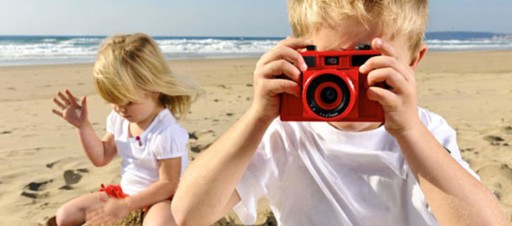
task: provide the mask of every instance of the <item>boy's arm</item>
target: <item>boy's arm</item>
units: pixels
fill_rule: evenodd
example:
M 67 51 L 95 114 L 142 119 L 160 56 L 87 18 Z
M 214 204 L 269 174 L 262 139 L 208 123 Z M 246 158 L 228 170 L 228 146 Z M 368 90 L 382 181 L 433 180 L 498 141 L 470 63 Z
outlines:
M 233 198 L 237 197 L 235 189 L 250 161 L 266 129 L 271 121 L 260 120 L 254 115 L 253 111 L 249 110 L 220 138 L 203 153 L 190 164 L 181 180 L 177 191 L 172 203 L 172 211 L 176 221 L 180 225 L 206 225 L 211 224 L 225 215 L 239 200 L 233 203 Z
M 312 42 L 301 39 L 290 38 L 283 41 L 261 57 L 256 66 L 254 74 L 254 101 L 249 109 L 232 127 L 194 161 L 190 165 L 181 180 L 171 206 L 173 214 L 178 225 L 206 225 L 211 224 L 226 214 L 240 199 L 235 189 L 246 169 L 258 146 L 266 130 L 274 118 L 279 115 L 280 94 L 284 92 L 299 96 L 300 87 L 297 83 L 301 72 L 307 69 L 302 56 L 295 50 L 312 44 Z M 280 79 L 283 74 L 289 79 Z
M 434 214 L 441 225 L 505 225 L 505 221 L 501 207 L 492 193 L 457 163 L 421 122 L 418 122 L 415 128 L 403 133 L 393 134 L 400 146 L 404 156 L 408 164 L 415 176 Z
M 396 50 L 389 44 L 380 39 L 375 39 L 372 44 L 373 48 L 379 50 L 383 56 L 371 58 L 360 69 L 361 73 L 368 74 L 368 81 L 370 85 L 380 82 L 385 82 L 392 88 L 386 89 L 371 86 L 368 91 L 368 98 L 377 101 L 382 104 L 385 114 L 385 126 L 387 131 L 394 136 L 401 148 L 404 157 L 416 178 L 423 192 L 437 219 L 441 225 L 505 225 L 504 215 L 499 203 L 493 194 L 481 183 L 472 176 L 459 164 L 454 160 L 423 124 L 419 118 L 417 109 L 414 73 L 413 69 L 421 58 L 422 54 L 410 65 L 405 64 L 398 59 Z

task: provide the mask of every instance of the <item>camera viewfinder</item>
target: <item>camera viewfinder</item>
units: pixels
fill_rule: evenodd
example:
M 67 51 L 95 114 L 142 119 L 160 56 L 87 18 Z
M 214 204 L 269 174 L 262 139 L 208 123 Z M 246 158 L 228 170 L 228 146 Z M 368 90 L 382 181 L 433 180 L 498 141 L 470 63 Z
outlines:
M 337 66 L 339 63 L 339 57 L 337 56 L 327 56 L 324 58 L 325 62 L 324 62 L 326 66 Z
M 315 56 L 304 56 L 303 58 L 305 62 L 308 67 L 316 67 L 316 60 Z
M 376 55 L 355 55 L 353 56 L 352 57 L 352 66 L 355 67 L 363 65 L 368 59 L 374 56 L 378 56 Z

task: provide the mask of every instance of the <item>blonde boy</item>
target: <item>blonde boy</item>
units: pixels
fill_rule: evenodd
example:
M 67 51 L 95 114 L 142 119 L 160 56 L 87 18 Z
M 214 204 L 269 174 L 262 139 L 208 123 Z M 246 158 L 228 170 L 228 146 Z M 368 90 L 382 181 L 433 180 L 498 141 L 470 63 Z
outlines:
M 442 117 L 417 106 L 414 70 L 426 52 L 426 46 L 422 43 L 427 17 L 427 0 L 289 0 L 289 17 L 294 37 L 284 40 L 259 59 L 254 74 L 254 100 L 249 110 L 216 142 L 190 166 L 181 182 L 172 205 L 173 214 L 180 225 L 210 225 L 233 207 L 245 224 L 253 223 L 256 216 L 256 202 L 261 197 L 267 197 L 280 225 L 483 225 L 504 225 L 504 217 L 497 199 L 475 177 L 473 172 L 461 158 L 454 131 Z M 367 98 L 381 103 L 385 113 L 385 122 L 284 122 L 275 118 L 279 115 L 280 94 L 285 93 L 300 96 L 301 88 L 298 82 L 301 74 L 308 68 L 298 51 L 311 44 L 316 45 L 318 50 L 349 50 L 360 44 L 369 44 L 382 54 L 368 60 L 359 70 L 361 74 L 368 74 Z M 372 85 L 384 82 L 391 88 L 386 89 Z

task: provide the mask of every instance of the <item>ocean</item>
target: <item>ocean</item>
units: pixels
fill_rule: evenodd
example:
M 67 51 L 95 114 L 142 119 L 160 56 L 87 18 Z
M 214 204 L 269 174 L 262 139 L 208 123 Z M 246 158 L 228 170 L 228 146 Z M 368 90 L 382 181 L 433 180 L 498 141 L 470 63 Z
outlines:
M 106 36 L 0 36 L 0 66 L 31 65 L 85 63 L 93 63 L 99 46 Z M 167 59 L 214 58 L 251 57 L 259 57 L 280 41 L 283 37 L 186 37 L 164 36 L 153 36 Z M 476 32 L 431 32 L 426 34 L 426 42 L 430 50 L 437 51 L 496 50 L 512 50 L 512 35 Z

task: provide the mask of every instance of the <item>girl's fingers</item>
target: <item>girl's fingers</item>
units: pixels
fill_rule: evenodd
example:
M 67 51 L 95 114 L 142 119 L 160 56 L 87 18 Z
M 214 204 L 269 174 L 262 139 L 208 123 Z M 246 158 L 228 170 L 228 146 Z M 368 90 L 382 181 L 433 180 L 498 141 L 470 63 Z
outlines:
M 81 100 L 81 109 L 83 113 L 86 113 L 87 111 L 87 100 L 86 96 L 83 96 Z
M 60 117 L 63 117 L 63 113 L 54 109 L 52 109 L 52 112 L 56 115 Z
M 97 209 L 90 211 L 86 214 L 86 218 L 87 224 L 91 225 L 95 225 L 99 224 L 103 221 L 105 220 L 104 217 L 103 211 L 100 207 L 100 209 Z
M 61 100 L 63 101 L 65 106 L 66 106 L 70 105 L 70 101 L 67 96 L 60 91 L 59 91 L 57 95 L 58 95 Z
M 62 103 L 58 100 L 58 99 L 54 97 L 53 100 L 53 101 L 56 105 L 62 109 L 64 109 L 67 107 Z
M 75 107 L 79 107 L 78 103 L 77 102 L 78 98 L 77 98 L 73 95 L 72 94 L 69 90 L 65 90 L 66 94 L 68 98 L 69 102 L 70 105 Z

